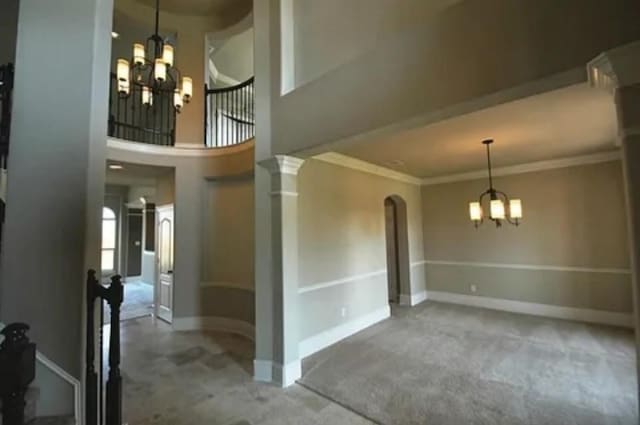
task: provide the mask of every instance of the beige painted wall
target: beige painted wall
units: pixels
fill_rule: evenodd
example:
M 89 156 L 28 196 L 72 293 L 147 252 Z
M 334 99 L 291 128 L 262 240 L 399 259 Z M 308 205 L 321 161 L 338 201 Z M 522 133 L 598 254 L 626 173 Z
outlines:
M 421 195 L 419 186 L 409 184 L 353 170 L 314 159 L 310 159 L 304 163 L 299 173 L 298 187 L 299 199 L 298 207 L 299 217 L 299 265 L 300 311 L 305 313 L 301 316 L 300 337 L 304 339 L 388 305 L 387 292 L 384 198 L 391 195 L 398 195 L 406 201 L 407 207 L 410 261 L 415 262 L 423 259 L 421 204 Z M 423 272 L 412 273 L 412 293 L 424 290 Z M 308 291 L 309 287 L 346 278 L 356 278 L 351 281 L 319 289 Z M 344 318 L 341 311 L 344 307 L 346 311 Z
M 422 188 L 424 242 L 427 288 L 433 290 L 563 306 L 622 312 L 631 312 L 631 281 L 628 273 L 629 259 L 621 163 L 617 161 L 500 177 L 495 179 L 496 187 L 523 201 L 524 219 L 519 227 L 505 226 L 497 230 L 489 221 L 476 230 L 468 219 L 468 202 L 475 200 L 487 185 L 486 179 L 427 186 Z M 514 265 L 551 266 L 558 269 L 547 270 L 515 269 L 504 266 Z M 576 268 L 599 269 L 599 273 L 562 269 L 567 267 Z M 469 288 L 472 284 L 477 286 L 477 293 L 473 294 Z M 465 264 L 432 264 L 433 261 Z M 467 263 L 489 263 L 482 266 Z
M 227 317 L 254 323 L 254 214 L 253 195 L 254 187 L 252 174 L 240 177 L 205 182 L 203 190 L 203 231 L 206 238 L 203 238 L 202 289 L 205 305 L 203 309 L 208 316 Z

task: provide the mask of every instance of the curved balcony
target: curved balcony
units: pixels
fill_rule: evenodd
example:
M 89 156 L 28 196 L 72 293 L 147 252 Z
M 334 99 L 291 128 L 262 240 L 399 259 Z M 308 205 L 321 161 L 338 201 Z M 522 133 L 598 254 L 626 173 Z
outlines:
M 254 76 L 237 85 L 222 88 L 210 89 L 205 86 L 205 145 L 212 148 L 232 146 L 252 139 L 255 135 L 255 117 Z

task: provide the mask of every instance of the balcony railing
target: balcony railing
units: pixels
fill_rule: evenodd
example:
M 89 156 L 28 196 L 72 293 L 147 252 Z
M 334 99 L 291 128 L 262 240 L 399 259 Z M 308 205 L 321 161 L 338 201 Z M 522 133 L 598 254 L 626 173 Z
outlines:
M 132 141 L 158 145 L 173 146 L 175 142 L 175 134 L 176 112 L 173 106 L 173 97 L 166 94 L 153 95 L 153 105 L 147 106 L 142 103 L 141 87 L 135 84 L 131 84 L 131 94 L 125 98 L 118 93 L 117 76 L 111 73 L 109 103 L 109 121 L 108 132 L 109 136 Z
M 255 109 L 254 92 L 254 77 L 238 85 L 229 87 L 213 89 L 205 88 L 205 146 L 210 147 L 223 147 L 235 145 L 251 139 L 255 136 L 255 124 L 254 113 Z

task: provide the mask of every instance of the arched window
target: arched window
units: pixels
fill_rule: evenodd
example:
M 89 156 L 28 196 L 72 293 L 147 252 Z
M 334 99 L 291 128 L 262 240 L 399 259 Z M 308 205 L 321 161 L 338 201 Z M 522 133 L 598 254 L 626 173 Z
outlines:
M 116 216 L 113 210 L 107 207 L 103 207 L 102 224 L 102 271 L 115 271 L 115 254 L 117 234 L 116 232 L 117 226 L 117 221 Z

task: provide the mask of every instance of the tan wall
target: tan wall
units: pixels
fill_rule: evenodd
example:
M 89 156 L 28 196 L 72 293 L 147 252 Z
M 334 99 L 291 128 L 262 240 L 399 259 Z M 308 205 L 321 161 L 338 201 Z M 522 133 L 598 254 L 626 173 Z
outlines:
M 252 175 L 241 177 L 207 182 L 204 189 L 203 230 L 205 236 L 203 240 L 202 287 L 206 315 L 228 317 L 254 323 L 254 218 L 253 195 L 254 187 Z
M 398 195 L 407 202 L 410 261 L 415 262 L 423 259 L 422 229 L 420 187 L 323 162 L 319 160 L 310 159 L 304 163 L 299 173 L 298 188 L 299 261 L 300 311 L 304 312 L 300 326 L 300 335 L 303 339 L 388 305 L 387 288 L 385 238 L 385 216 L 384 199 L 391 195 Z M 412 293 L 424 290 L 423 273 L 412 273 Z M 310 286 L 354 277 L 351 281 L 306 292 Z M 346 315 L 342 316 L 342 308 L 346 308 Z M 374 272 L 378 273 L 364 277 L 360 277 Z
M 519 227 L 507 226 L 497 229 L 488 221 L 476 231 L 468 217 L 468 202 L 476 199 L 487 186 L 485 179 L 422 187 L 427 288 L 433 290 L 547 304 L 612 311 L 628 312 L 632 310 L 627 236 L 621 164 L 617 161 L 495 178 L 495 186 L 513 197 L 522 198 L 525 218 Z M 474 295 L 469 288 L 472 284 L 478 287 Z M 514 265 L 533 266 L 515 269 Z M 597 269 L 587 271 L 575 268 Z

